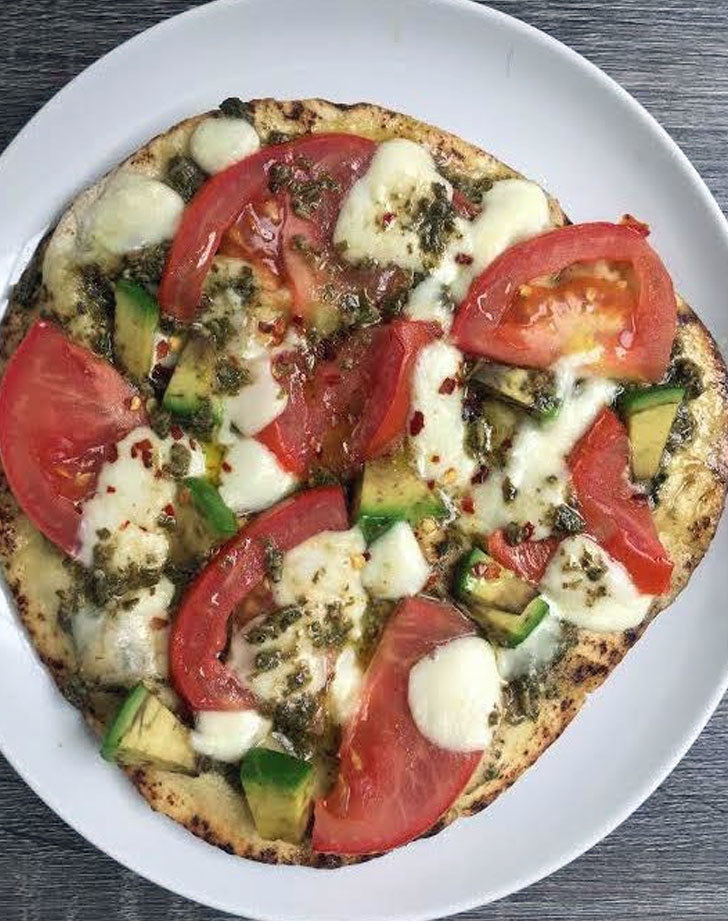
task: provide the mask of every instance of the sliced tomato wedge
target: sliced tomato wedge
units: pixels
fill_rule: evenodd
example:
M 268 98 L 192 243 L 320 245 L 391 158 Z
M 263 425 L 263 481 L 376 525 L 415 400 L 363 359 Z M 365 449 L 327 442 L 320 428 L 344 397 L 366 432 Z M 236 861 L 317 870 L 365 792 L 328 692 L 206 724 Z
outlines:
M 190 322 L 197 312 L 205 277 L 227 231 L 223 252 L 259 261 L 277 275 L 285 275 L 287 257 L 299 237 L 308 245 L 317 249 L 331 239 L 341 200 L 353 183 L 367 168 L 376 146 L 373 141 L 353 135 L 331 133 L 314 135 L 263 149 L 209 179 L 186 208 L 169 254 L 159 290 L 159 300 L 163 311 L 183 322 Z M 327 182 L 310 209 L 295 213 L 289 191 L 291 182 L 296 183 L 306 202 L 306 192 L 323 179 Z M 284 169 L 287 183 L 281 182 Z
M 413 665 L 440 645 L 474 632 L 472 623 L 451 605 L 422 598 L 410 598 L 401 602 L 388 623 L 369 668 L 357 714 L 347 726 L 339 752 L 340 764 L 338 779 L 330 794 L 316 803 L 313 842 L 314 850 L 354 855 L 382 852 L 403 844 L 427 832 L 463 789 L 480 761 L 481 753 L 456 753 L 439 748 L 422 736 L 411 717 L 408 701 L 409 672 Z
M 666 370 L 676 329 L 676 302 L 671 279 L 659 257 L 645 240 L 644 227 L 633 222 L 614 224 L 603 222 L 562 227 L 508 248 L 474 282 L 456 317 L 451 334 L 456 344 L 466 352 L 517 365 L 546 368 L 563 355 L 602 347 L 600 357 L 588 366 L 590 371 L 623 379 L 659 380 Z M 535 279 L 556 274 L 577 263 L 588 263 L 605 260 L 628 265 L 634 281 L 629 285 L 600 278 L 575 277 L 554 286 L 531 284 Z
M 645 594 L 664 594 L 669 589 L 673 565 L 659 538 L 646 498 L 635 493 L 629 479 L 629 438 L 623 425 L 613 410 L 605 409 L 575 447 L 568 460 L 575 492 L 587 531 L 612 557 L 625 566 L 637 588 Z
M 286 357 L 285 362 L 290 371 L 282 382 L 288 391 L 289 401 L 285 411 L 256 436 L 276 455 L 284 468 L 302 477 L 316 466 L 343 475 L 350 473 L 364 461 L 389 450 L 404 432 L 410 404 L 410 383 L 415 360 L 421 348 L 435 338 L 438 332 L 432 324 L 413 321 L 396 320 L 388 325 L 362 329 L 347 338 L 334 358 L 319 362 L 311 375 L 306 372 L 302 358 Z
M 52 542 L 69 554 L 77 552 L 81 502 L 94 493 L 100 468 L 111 446 L 147 419 L 140 400 L 137 409 L 132 409 L 132 400 L 138 393 L 111 365 L 88 350 L 74 343 L 53 323 L 40 319 L 31 328 L 10 361 L 0 387 L 0 457 L 12 492 L 26 515 Z
M 541 581 L 548 565 L 559 544 L 559 539 L 551 537 L 539 540 L 526 540 L 514 545 L 509 544 L 502 530 L 498 530 L 489 536 L 487 540 L 488 553 L 503 566 L 513 571 L 522 578 L 535 584 Z
M 175 688 L 192 710 L 240 710 L 256 706 L 252 694 L 224 664 L 219 657 L 227 642 L 229 618 L 261 582 L 265 575 L 265 549 L 269 541 L 283 553 L 325 530 L 345 530 L 349 525 L 343 490 L 338 485 L 308 490 L 285 500 L 262 514 L 225 544 L 186 591 L 172 627 L 170 638 L 170 671 Z

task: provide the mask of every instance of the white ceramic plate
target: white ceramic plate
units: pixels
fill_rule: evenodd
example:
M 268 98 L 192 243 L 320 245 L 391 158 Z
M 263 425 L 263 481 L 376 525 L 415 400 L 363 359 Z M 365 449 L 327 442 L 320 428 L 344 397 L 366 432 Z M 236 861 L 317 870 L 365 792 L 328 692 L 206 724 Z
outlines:
M 0 158 L 0 267 L 5 284 L 25 244 L 40 232 L 75 192 L 159 129 L 228 95 L 294 97 L 317 95 L 340 101 L 370 100 L 418 116 L 480 144 L 551 189 L 574 219 L 615 218 L 628 210 L 653 224 L 654 238 L 680 289 L 724 344 L 728 335 L 728 227 L 700 178 L 666 134 L 626 93 L 579 56 L 546 36 L 502 14 L 460 0 L 251 0 L 240 2 L 221 1 L 168 21 L 123 45 L 78 77 L 41 111 Z M 172 822 L 151 812 L 115 768 L 100 760 L 75 711 L 60 699 L 6 604 L 0 604 L 0 699 L 13 705 L 0 708 L 0 747 L 21 775 L 60 816 L 115 859 L 167 888 L 223 910 L 264 919 L 354 920 L 435 918 L 501 897 L 557 869 L 606 835 L 650 794 L 687 750 L 718 702 L 728 682 L 728 620 L 724 615 L 728 534 L 724 523 L 710 553 L 679 602 L 656 623 L 567 732 L 513 788 L 477 818 L 461 821 L 441 834 L 364 865 L 333 872 L 263 866 L 233 858 L 198 841 Z

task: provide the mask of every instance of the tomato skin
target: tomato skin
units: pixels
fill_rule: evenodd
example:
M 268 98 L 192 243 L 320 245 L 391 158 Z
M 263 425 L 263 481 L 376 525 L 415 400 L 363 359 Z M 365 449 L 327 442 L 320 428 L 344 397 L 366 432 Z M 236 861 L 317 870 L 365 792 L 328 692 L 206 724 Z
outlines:
M 660 380 L 667 367 L 677 324 L 676 300 L 670 277 L 658 256 L 645 240 L 644 232 L 631 223 L 619 225 L 603 222 L 562 227 L 510 247 L 475 280 L 455 319 L 452 332 L 453 341 L 464 351 L 508 363 L 536 367 L 546 367 L 563 354 L 602 345 L 601 357 L 589 366 L 590 371 L 624 379 Z M 601 259 L 629 263 L 635 275 L 638 290 L 631 315 L 615 329 L 599 329 L 610 316 L 610 309 L 605 303 L 593 311 L 588 303 L 580 305 L 581 312 L 572 304 L 565 315 L 544 315 L 534 304 L 528 316 L 519 316 L 515 294 L 539 276 L 555 274 L 577 262 L 593 262 Z M 613 312 L 616 320 L 625 320 L 619 314 L 623 307 Z M 615 298 L 623 298 L 619 288 L 615 287 Z
M 482 753 L 455 753 L 436 747 L 419 733 L 409 711 L 408 686 L 410 667 L 437 647 L 455 638 L 474 634 L 473 625 L 452 606 L 420 597 L 402 600 L 391 617 L 368 670 L 358 711 L 346 728 L 339 753 L 340 767 L 337 782 L 327 796 L 316 803 L 312 843 L 314 850 L 351 855 L 384 852 L 419 837 L 430 829 L 463 790 L 478 764 Z
M 240 710 L 255 707 L 253 695 L 218 658 L 227 641 L 227 624 L 232 613 L 260 583 L 265 575 L 265 541 L 272 541 L 280 551 L 285 552 L 318 533 L 327 530 L 345 530 L 348 526 L 348 517 L 343 490 L 338 485 L 305 491 L 285 500 L 260 515 L 223 546 L 187 589 L 172 627 L 170 637 L 170 673 L 176 689 L 192 710 Z
M 500 564 L 510 569 L 526 581 L 536 584 L 541 581 L 548 565 L 560 542 L 558 538 L 551 537 L 538 540 L 527 540 L 515 545 L 511 545 L 506 541 L 503 530 L 498 530 L 489 536 L 487 540 L 488 553 Z
M 624 565 L 638 590 L 646 594 L 662 595 L 669 590 L 673 565 L 660 541 L 646 498 L 635 493 L 629 481 L 629 438 L 623 425 L 613 410 L 605 409 L 575 447 L 567 460 L 575 492 L 588 534 L 592 536 L 609 555 Z
M 30 329 L 9 362 L 0 387 L 0 456 L 11 489 L 20 506 L 36 527 L 61 549 L 72 556 L 78 549 L 79 503 L 93 494 L 107 449 L 147 419 L 140 399 L 138 409 L 130 408 L 137 391 L 110 364 L 90 351 L 74 343 L 52 322 L 38 319 Z
M 435 325 L 416 321 L 396 320 L 387 325 L 359 330 L 346 339 L 334 359 L 319 362 L 312 375 L 307 375 L 299 363 L 292 361 L 293 370 L 282 383 L 288 391 L 289 401 L 283 413 L 258 434 L 258 439 L 269 448 L 288 471 L 303 478 L 317 465 L 337 474 L 348 475 L 365 461 L 389 450 L 404 432 L 410 404 L 410 385 L 414 364 L 421 348 L 435 339 L 439 332 Z
M 341 197 L 368 165 L 376 145 L 370 140 L 353 135 L 330 133 L 322 133 L 263 149 L 208 179 L 186 208 L 166 262 L 158 297 L 162 310 L 182 322 L 194 320 L 199 304 L 204 280 L 225 233 L 236 223 L 227 253 L 257 258 L 278 274 L 282 271 L 283 243 L 296 232 L 320 238 L 326 235 L 336 218 Z M 321 203 L 307 222 L 288 213 L 287 196 L 270 192 L 268 186 L 270 168 L 275 164 L 283 164 L 298 169 L 300 157 L 326 172 L 337 181 L 339 189 L 323 193 Z M 269 214 L 265 206 L 270 202 L 278 206 Z

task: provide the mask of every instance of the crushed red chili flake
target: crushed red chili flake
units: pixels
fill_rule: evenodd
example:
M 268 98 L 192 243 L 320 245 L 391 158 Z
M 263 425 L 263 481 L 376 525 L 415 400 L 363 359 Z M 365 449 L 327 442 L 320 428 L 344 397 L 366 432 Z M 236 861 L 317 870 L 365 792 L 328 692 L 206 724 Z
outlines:
M 535 529 L 534 526 L 531 522 L 526 522 L 522 527 L 523 540 L 529 540 L 533 535 Z
M 175 511 L 174 506 L 169 502 L 163 509 L 164 514 L 170 517 L 175 517 Z
M 434 453 L 431 457 L 431 461 L 433 464 L 437 464 L 441 461 L 440 455 Z
M 190 449 L 195 450 L 197 446 L 197 442 L 192 438 L 189 439 Z
M 363 556 L 364 560 L 368 562 L 371 558 L 371 553 L 368 551 L 364 551 Z
M 168 625 L 168 621 L 160 617 L 154 617 L 149 621 L 150 625 L 153 630 L 160 630 L 165 629 Z
M 106 460 L 110 463 L 115 462 L 118 458 L 118 449 L 116 444 L 112 444 L 107 448 L 106 455 Z
M 166 340 L 162 340 L 157 344 L 156 349 L 156 353 L 157 359 L 161 360 L 169 354 L 170 348 L 169 344 Z
M 501 568 L 496 563 L 488 562 L 481 562 L 474 565 L 472 569 L 472 574 L 477 578 L 482 578 L 488 580 L 492 580 L 498 578 L 501 572 Z
M 110 494 L 116 493 L 116 489 L 114 486 L 110 485 L 108 486 L 107 487 L 106 492 Z
M 274 344 L 280 344 L 284 338 L 287 327 L 287 321 L 285 317 L 279 315 L 273 322 L 263 321 L 258 321 L 258 330 L 271 336 Z
M 222 461 L 221 468 L 224 472 L 229 473 L 233 470 L 232 466 L 226 461 Z
M 471 478 L 471 484 L 476 485 L 482 483 L 486 481 L 489 475 L 489 469 L 485 467 L 480 467 L 473 475 Z
M 130 524 L 130 520 L 126 519 L 123 523 L 120 528 L 120 530 L 125 530 Z
M 435 486 L 435 480 L 429 480 L 425 482 L 429 490 L 434 490 Z
M 175 440 L 180 440 L 183 436 L 184 432 L 180 426 L 175 424 L 170 427 L 170 433 L 171 437 Z
M 385 212 L 381 218 L 381 223 L 383 228 L 387 227 L 395 220 L 396 216 L 394 212 Z
M 467 514 L 474 514 L 474 502 L 472 496 L 468 495 L 464 496 L 461 502 L 461 507 L 463 511 Z
M 418 435 L 424 427 L 425 420 L 422 412 L 418 410 L 413 413 L 411 418 L 409 427 L 411 436 L 415 436 Z
M 453 377 L 449 377 L 444 379 L 438 390 L 438 394 L 449 395 L 453 393 L 457 385 L 457 381 Z
M 144 439 L 134 444 L 133 443 L 130 454 L 134 460 L 138 455 L 141 455 L 142 463 L 146 469 L 151 469 L 153 465 L 153 459 L 152 444 L 149 439 Z
M 463 252 L 458 252 L 455 257 L 455 262 L 460 265 L 471 265 L 473 262 L 473 256 Z

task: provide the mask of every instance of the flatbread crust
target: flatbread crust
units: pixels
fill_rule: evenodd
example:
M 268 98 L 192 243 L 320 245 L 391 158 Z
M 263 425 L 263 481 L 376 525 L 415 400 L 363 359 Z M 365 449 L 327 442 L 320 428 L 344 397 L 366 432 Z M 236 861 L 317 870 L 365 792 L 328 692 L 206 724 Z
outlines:
M 677 596 L 708 549 L 724 505 L 728 478 L 728 379 L 725 365 L 712 336 L 690 308 L 679 299 L 678 341 L 683 353 L 702 369 L 705 392 L 690 404 L 697 428 L 693 440 L 673 454 L 655 517 L 660 536 L 675 563 L 670 595 L 657 602 L 640 628 L 616 634 L 578 631 L 577 640 L 551 672 L 548 695 L 542 698 L 538 718 L 501 726 L 469 786 L 430 833 L 435 833 L 457 818 L 480 811 L 510 786 L 564 730 L 585 702 L 587 695 L 597 689 L 646 629 L 649 622 Z M 81 709 L 90 726 L 99 733 L 119 699 L 105 690 L 79 695 L 75 652 L 58 620 L 59 592 L 70 585 L 70 575 L 62 556 L 24 517 L 0 474 L 0 558 L 18 613 L 39 655 L 63 693 Z M 264 840 L 257 835 L 243 797 L 221 774 L 209 771 L 194 778 L 146 767 L 127 770 L 130 779 L 153 808 L 182 824 L 197 836 L 233 854 L 269 863 L 335 867 L 362 859 L 316 854 L 308 847 Z M 272 132 L 292 136 L 306 132 L 337 131 L 354 133 L 378 140 L 404 136 L 429 147 L 444 172 L 496 180 L 520 175 L 493 156 L 450 134 L 412 118 L 368 104 L 336 105 L 320 100 L 281 102 L 267 99 L 250 103 L 251 118 L 264 141 Z M 35 304 L 26 306 L 13 299 L 4 321 L 0 346 L 0 373 L 41 308 L 69 318 L 75 304 L 74 280 L 63 264 L 83 224 L 84 211 L 99 195 L 108 176 L 78 197 L 61 219 L 45 252 L 45 283 Z M 163 176 L 169 157 L 185 151 L 191 133 L 202 116 L 180 123 L 136 152 L 125 164 L 153 176 Z M 87 322 L 72 328 L 79 341 L 92 342 L 95 331 Z M 550 198 L 554 223 L 567 222 L 557 202 Z

